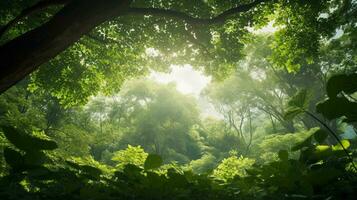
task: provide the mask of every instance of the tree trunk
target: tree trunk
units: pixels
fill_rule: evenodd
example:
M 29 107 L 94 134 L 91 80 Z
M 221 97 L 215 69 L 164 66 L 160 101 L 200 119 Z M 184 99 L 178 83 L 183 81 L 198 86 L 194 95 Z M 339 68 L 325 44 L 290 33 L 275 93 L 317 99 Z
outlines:
M 8 42 L 0 47 L 0 94 L 35 70 L 42 64 L 48 61 L 63 51 L 77 41 L 84 35 L 100 24 L 117 16 L 124 12 L 129 6 L 132 0 L 73 0 L 65 6 L 47 22 L 40 26 Z

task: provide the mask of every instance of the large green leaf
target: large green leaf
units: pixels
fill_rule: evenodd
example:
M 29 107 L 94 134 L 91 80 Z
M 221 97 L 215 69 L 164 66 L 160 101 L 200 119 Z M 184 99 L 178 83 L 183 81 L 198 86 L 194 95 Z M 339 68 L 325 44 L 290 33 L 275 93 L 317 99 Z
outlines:
M 308 90 L 304 89 L 301 89 L 289 100 L 288 105 L 290 107 L 295 107 L 299 108 L 303 110 L 307 108 L 309 103 L 310 97 L 311 99 L 311 94 Z
M 15 146 L 20 150 L 29 151 L 49 150 L 53 150 L 57 148 L 58 147 L 56 143 L 56 142 L 39 138 L 29 135 L 14 128 L 9 126 L 4 126 L 6 127 L 2 127 L 5 137 Z
M 303 90 L 299 90 L 294 96 L 292 96 L 288 102 L 288 106 L 284 114 L 284 119 L 287 120 L 291 120 L 297 116 L 298 115 L 304 112 L 307 108 L 309 104 L 310 96 L 311 96 L 310 92 L 305 89 L 301 89 Z
M 357 74 L 349 74 L 351 75 L 343 74 L 339 74 L 341 75 L 337 75 L 333 76 L 328 80 L 326 88 L 328 96 L 331 98 L 333 98 L 337 96 L 342 91 L 348 94 L 349 94 L 353 93 L 357 91 Z
M 347 98 L 343 97 L 338 97 L 334 98 L 331 98 L 317 104 L 316 108 L 317 112 L 323 114 L 326 118 L 330 120 L 345 116 L 349 122 L 357 121 L 357 103 L 353 102 L 350 102 Z
M 162 165 L 163 161 L 161 157 L 158 155 L 153 154 L 149 154 L 145 161 L 144 165 L 144 169 L 146 170 L 150 169 L 154 169 L 158 168 Z
M 288 107 L 284 114 L 284 119 L 287 120 L 291 120 L 297 116 L 298 115 L 304 112 L 304 110 L 298 107 L 293 106 L 289 106 L 291 107 Z

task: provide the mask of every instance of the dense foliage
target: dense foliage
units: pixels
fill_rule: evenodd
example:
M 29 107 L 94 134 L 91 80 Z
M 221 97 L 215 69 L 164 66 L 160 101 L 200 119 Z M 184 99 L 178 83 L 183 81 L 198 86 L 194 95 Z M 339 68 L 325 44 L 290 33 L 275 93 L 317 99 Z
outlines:
M 283 0 L 229 1 L 210 0 L 206 1 L 134 0 L 125 13 L 100 24 L 58 55 L 0 95 L 0 199 L 182 199 L 352 199 L 357 197 L 357 107 L 356 0 Z M 0 44 L 5 45 L 33 33 L 74 2 L 81 6 L 82 0 L 4 1 L 0 1 Z M 166 72 L 181 65 L 190 65 L 196 70 L 201 70 L 213 79 L 198 96 L 180 93 L 175 83 L 159 83 L 149 76 L 153 71 Z M 13 23 L 10 22 L 26 8 L 48 2 L 51 6 L 39 9 Z M 246 10 L 235 13 L 231 9 L 242 5 L 249 6 Z M 216 113 L 207 116 L 206 107 L 211 107 Z M 88 0 L 89 5 L 100 2 Z M 220 14 L 231 13 L 222 19 Z

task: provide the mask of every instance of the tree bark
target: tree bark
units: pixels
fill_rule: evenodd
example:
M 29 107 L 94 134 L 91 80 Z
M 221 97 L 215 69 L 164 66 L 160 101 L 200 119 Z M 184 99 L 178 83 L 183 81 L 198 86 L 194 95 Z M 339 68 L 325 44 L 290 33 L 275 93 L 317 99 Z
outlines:
M 84 35 L 100 24 L 108 20 L 125 12 L 129 7 L 131 0 L 74 0 L 67 4 L 55 15 L 47 22 L 39 27 L 32 30 L 8 42 L 0 47 L 0 94 L 35 70 L 42 64 L 48 61 L 57 55 L 77 41 Z

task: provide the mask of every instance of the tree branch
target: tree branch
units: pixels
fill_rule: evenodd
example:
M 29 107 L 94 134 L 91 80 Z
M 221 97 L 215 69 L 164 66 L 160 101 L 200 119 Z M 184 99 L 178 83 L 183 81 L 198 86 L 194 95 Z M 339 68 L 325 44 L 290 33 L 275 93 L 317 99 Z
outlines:
M 35 70 L 42 64 L 47 62 L 72 45 L 89 32 L 104 22 L 112 19 L 124 13 L 130 5 L 133 0 L 71 0 L 50 19 L 43 24 L 11 40 L 0 46 L 0 94 Z
M 25 9 L 16 17 L 5 25 L 0 28 L 0 37 L 4 35 L 7 30 L 8 30 L 22 19 L 36 12 L 49 7 L 52 6 L 59 5 L 63 5 L 67 3 L 72 0 L 43 0 L 30 7 Z
M 203 18 L 199 18 L 193 17 L 185 13 L 178 11 L 164 9 L 158 8 L 136 8 L 132 7 L 127 10 L 126 14 L 147 15 L 159 16 L 164 17 L 174 18 L 183 20 L 188 23 L 192 25 L 195 24 L 199 24 L 206 25 L 223 23 L 230 17 L 235 14 L 246 12 L 250 10 L 255 7 L 261 3 L 271 0 L 256 0 L 252 2 L 247 4 L 240 5 L 238 6 L 225 11 L 222 13 L 214 17 L 205 19 Z

